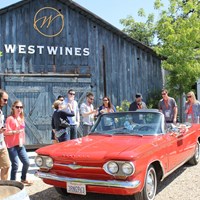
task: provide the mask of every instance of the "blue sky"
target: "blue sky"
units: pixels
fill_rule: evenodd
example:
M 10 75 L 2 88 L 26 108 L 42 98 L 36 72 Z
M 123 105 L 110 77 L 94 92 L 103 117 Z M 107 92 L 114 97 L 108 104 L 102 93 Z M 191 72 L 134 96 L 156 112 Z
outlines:
M 153 5 L 154 0 L 97 0 L 99 1 L 91 0 L 72 0 L 74 1 L 103 19 L 118 28 L 121 29 L 123 28 L 121 24 L 119 22 L 120 19 L 125 18 L 129 15 L 133 16 L 136 21 L 142 21 L 142 18 L 137 17 L 137 12 L 140 8 L 144 8 L 146 14 L 151 13 L 156 13 L 154 14 L 158 13 L 154 10 Z M 8 6 L 17 2 L 19 2 L 19 0 L 0 0 L 0 8 L 2 8 Z M 165 6 L 166 5 L 168 4 L 169 0 L 162 0 Z

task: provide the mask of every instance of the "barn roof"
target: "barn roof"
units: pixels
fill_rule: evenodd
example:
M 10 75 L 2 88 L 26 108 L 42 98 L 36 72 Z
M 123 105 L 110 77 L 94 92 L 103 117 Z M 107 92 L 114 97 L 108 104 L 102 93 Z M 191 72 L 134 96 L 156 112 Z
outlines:
M 95 22 L 95 23 L 100 25 L 106 29 L 118 35 L 126 40 L 131 43 L 135 45 L 141 49 L 146 52 L 148 52 L 160 58 L 161 60 L 161 57 L 157 55 L 155 51 L 151 48 L 138 41 L 137 40 L 130 37 L 126 34 L 108 22 L 98 16 L 87 9 L 76 3 L 71 0 L 55 0 L 57 1 L 67 5 L 69 7 L 82 15 Z M 10 11 L 11 10 L 16 9 L 32 1 L 37 1 L 35 0 L 23 0 L 16 3 L 1 9 L 0 10 L 0 15 Z

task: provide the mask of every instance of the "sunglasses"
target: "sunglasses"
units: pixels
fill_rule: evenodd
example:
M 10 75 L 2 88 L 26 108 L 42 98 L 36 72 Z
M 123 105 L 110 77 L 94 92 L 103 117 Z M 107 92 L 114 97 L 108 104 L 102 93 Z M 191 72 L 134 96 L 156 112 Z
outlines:
M 16 109 L 23 109 L 23 106 L 15 106 Z
M 187 96 L 187 98 L 191 98 L 193 96 Z
M 67 93 L 74 96 L 75 96 L 75 93 Z
M 166 93 L 162 93 L 162 95 L 166 95 Z
M 107 100 L 102 100 L 105 101 L 109 101 Z
M 3 99 L 4 102 L 7 102 L 9 100 L 7 99 Z

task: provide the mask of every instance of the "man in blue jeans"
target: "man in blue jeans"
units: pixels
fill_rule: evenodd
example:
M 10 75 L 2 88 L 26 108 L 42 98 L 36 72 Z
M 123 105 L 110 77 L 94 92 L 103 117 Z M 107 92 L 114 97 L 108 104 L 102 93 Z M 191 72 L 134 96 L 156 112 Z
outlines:
M 64 104 L 67 109 L 66 108 L 66 112 L 72 112 L 69 109 L 69 107 L 71 107 L 73 112 L 74 112 L 75 117 L 74 115 L 74 117 L 68 117 L 70 124 L 70 139 L 76 139 L 77 137 L 77 130 L 80 124 L 80 115 L 77 101 L 75 99 L 75 91 L 72 89 L 71 89 L 67 92 L 67 96 L 64 101 Z M 69 104 L 70 104 L 70 106 L 66 105 Z

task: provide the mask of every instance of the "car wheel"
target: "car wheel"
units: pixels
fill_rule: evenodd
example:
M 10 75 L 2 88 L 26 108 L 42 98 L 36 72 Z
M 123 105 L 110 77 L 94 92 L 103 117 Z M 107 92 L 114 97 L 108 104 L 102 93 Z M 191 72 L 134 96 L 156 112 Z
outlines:
M 188 161 L 189 163 L 189 164 L 193 165 L 197 165 L 199 163 L 200 157 L 200 146 L 199 142 L 197 142 L 195 150 L 195 153 L 192 158 Z
M 157 189 L 157 175 L 155 170 L 153 166 L 151 165 L 150 165 L 147 171 L 145 182 L 145 184 L 143 190 L 141 192 L 134 195 L 135 200 L 153 200 L 155 197 Z
M 65 196 L 70 195 L 66 192 L 68 191 L 64 188 L 56 187 L 54 187 L 59 194 Z

